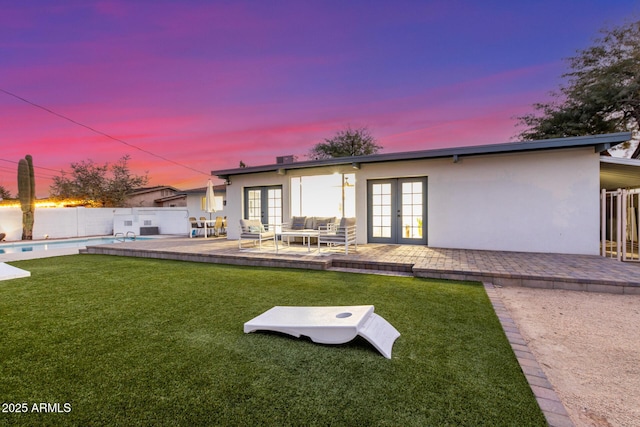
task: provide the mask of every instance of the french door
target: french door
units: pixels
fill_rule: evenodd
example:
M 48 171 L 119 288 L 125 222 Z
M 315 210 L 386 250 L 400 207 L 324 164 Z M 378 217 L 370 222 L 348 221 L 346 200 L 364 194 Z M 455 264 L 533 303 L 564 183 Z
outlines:
M 282 186 L 269 186 L 267 187 L 249 187 L 244 190 L 245 201 L 244 208 L 244 215 L 245 219 L 259 219 L 267 228 L 271 225 L 278 225 L 282 224 Z
M 426 245 L 427 241 L 426 215 L 427 211 L 426 199 L 427 177 L 419 178 L 399 178 L 368 181 L 368 242 L 377 243 L 418 244 Z

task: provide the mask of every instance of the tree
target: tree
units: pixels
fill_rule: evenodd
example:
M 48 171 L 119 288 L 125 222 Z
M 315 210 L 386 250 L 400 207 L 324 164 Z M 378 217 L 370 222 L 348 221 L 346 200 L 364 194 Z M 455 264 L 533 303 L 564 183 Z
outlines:
M 11 199 L 11 195 L 10 193 L 4 186 L 0 185 L 0 200 L 7 199 Z
M 132 175 L 128 166 L 129 155 L 121 157 L 113 166 L 108 163 L 101 165 L 95 164 L 91 159 L 71 164 L 72 171 L 69 177 L 64 174 L 53 178 L 54 183 L 51 187 L 51 196 L 59 199 L 79 199 L 84 204 L 107 207 L 119 207 L 123 206 L 127 196 L 135 189 L 144 186 L 149 181 L 147 176 Z M 110 176 L 106 176 L 110 172 Z
M 371 135 L 366 127 L 352 129 L 349 125 L 346 129 L 338 131 L 334 137 L 326 139 L 322 142 L 315 145 L 309 152 L 308 157 L 313 160 L 318 160 L 339 157 L 357 156 L 374 154 L 384 147 L 376 144 L 375 138 Z
M 609 30 L 601 30 L 602 37 L 596 39 L 592 46 L 578 51 L 576 56 L 568 58 L 569 70 L 561 76 L 568 81 L 559 87 L 559 91 L 550 93 L 555 100 L 548 103 L 538 103 L 533 105 L 535 112 L 518 118 L 520 124 L 528 128 L 518 135 L 523 140 L 529 140 L 597 134 L 624 131 L 632 131 L 638 137 L 638 127 L 640 123 L 640 20 Z

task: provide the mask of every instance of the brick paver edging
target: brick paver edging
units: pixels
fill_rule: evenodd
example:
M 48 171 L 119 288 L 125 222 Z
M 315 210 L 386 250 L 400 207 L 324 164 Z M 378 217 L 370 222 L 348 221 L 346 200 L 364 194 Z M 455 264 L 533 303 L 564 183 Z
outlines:
M 521 335 L 509 312 L 496 292 L 493 283 L 483 282 L 484 287 L 507 338 L 536 399 L 549 425 L 553 427 L 575 427 L 565 408 L 554 389 Z
M 293 268 L 315 270 L 326 270 L 332 261 L 329 258 L 323 259 L 306 259 L 279 257 L 279 258 L 248 254 L 244 255 L 234 255 L 215 253 L 196 253 L 156 250 L 116 248 L 106 245 L 92 246 L 79 252 L 82 253 L 117 256 L 123 256 L 195 262 L 232 265 L 266 267 Z

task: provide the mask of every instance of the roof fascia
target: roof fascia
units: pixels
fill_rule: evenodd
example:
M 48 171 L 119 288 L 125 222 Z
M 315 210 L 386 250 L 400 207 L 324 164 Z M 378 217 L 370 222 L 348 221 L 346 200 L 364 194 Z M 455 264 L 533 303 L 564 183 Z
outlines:
M 351 164 L 355 168 L 359 168 L 359 164 L 408 160 L 433 159 L 451 157 L 455 163 L 460 157 L 508 153 L 585 147 L 592 146 L 596 152 L 601 152 L 631 139 L 631 132 L 621 132 L 610 134 L 561 138 L 522 142 L 448 148 L 418 151 L 389 153 L 361 156 L 345 157 L 280 164 L 274 164 L 251 167 L 212 171 L 211 174 L 226 180 L 229 176 L 268 172 L 292 170 L 326 166 L 347 165 Z

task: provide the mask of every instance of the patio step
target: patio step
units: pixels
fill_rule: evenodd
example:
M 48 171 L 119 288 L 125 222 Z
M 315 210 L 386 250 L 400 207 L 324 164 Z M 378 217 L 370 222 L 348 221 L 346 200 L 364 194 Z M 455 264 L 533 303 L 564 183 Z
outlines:
M 368 270 L 408 274 L 409 275 L 413 275 L 413 264 L 409 263 L 398 263 L 364 260 L 337 259 L 333 257 L 330 269 Z

